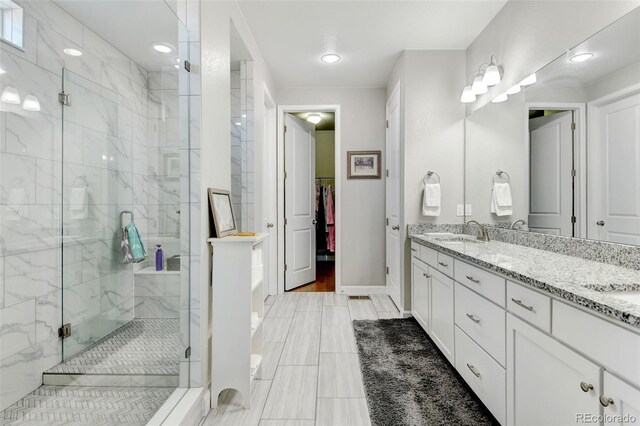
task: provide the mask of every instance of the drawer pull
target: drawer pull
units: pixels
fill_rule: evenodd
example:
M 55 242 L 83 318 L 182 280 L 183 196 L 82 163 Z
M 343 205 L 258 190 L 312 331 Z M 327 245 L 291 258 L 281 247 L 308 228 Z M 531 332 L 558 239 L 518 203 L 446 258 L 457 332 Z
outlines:
M 473 277 L 474 276 L 467 275 L 466 278 L 470 281 L 474 283 L 479 284 L 480 282 L 480 280 Z
M 470 319 L 477 324 L 481 323 L 480 322 L 480 320 L 478 319 L 472 314 L 467 313 L 466 316 Z
M 534 308 L 531 306 L 525 304 L 519 299 L 511 298 L 512 301 L 523 308 L 529 311 L 534 312 Z
M 428 273 L 423 273 L 423 276 L 428 279 L 431 278 L 431 275 L 427 274 Z
M 475 376 L 479 378 L 480 376 L 480 374 L 474 366 L 467 363 L 468 364 L 466 364 L 469 369 Z
M 588 392 L 591 390 L 593 390 L 593 385 L 589 384 L 585 382 L 581 382 L 580 385 L 581 388 L 583 392 Z
M 448 268 L 448 264 L 443 262 L 438 262 L 439 264 L 440 265 L 446 268 L 447 266 Z
M 599 398 L 599 400 L 602 406 L 605 407 L 610 406 L 608 405 L 614 404 L 614 400 L 611 398 L 601 395 Z

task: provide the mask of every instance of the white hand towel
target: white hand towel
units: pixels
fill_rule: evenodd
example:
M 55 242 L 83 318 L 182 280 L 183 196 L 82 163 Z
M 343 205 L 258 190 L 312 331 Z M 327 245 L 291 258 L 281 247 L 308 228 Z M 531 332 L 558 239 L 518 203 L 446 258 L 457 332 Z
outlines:
M 70 215 L 71 219 L 75 220 L 86 219 L 88 216 L 88 196 L 86 187 L 75 187 L 71 189 L 70 200 Z
M 507 183 L 494 183 L 492 188 L 491 199 L 491 212 L 499 216 L 509 216 L 513 214 L 512 202 L 510 189 L 510 185 Z
M 441 212 L 441 188 L 439 183 L 434 184 L 424 184 L 424 192 L 422 210 L 422 214 L 425 216 L 439 216 Z

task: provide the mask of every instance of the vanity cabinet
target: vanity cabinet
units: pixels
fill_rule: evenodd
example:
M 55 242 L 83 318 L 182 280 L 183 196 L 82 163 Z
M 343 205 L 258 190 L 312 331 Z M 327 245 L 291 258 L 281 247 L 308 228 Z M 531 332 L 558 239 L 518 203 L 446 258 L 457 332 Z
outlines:
M 428 330 L 429 326 L 430 306 L 430 281 L 429 266 L 421 261 L 414 258 L 412 262 L 412 313 L 414 317 L 423 328 L 423 329 Z
M 430 336 L 448 360 L 453 364 L 454 362 L 454 284 L 453 280 L 437 270 L 430 270 L 431 279 L 431 318 L 429 328 Z
M 412 313 L 444 355 L 502 425 L 552 425 L 584 423 L 607 424 L 637 424 L 640 419 L 640 331 L 614 323 L 588 311 L 571 306 L 563 299 L 482 268 L 450 254 L 412 242 Z
M 578 416 L 598 416 L 600 408 L 599 399 L 602 390 L 600 382 L 601 367 L 583 357 L 551 337 L 512 315 L 507 313 L 507 400 L 507 425 L 555 425 L 580 423 Z

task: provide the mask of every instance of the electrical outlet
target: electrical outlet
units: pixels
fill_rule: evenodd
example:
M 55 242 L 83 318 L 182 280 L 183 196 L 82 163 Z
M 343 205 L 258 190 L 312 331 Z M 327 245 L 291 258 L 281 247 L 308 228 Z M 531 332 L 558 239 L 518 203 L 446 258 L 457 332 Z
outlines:
M 471 216 L 472 212 L 472 205 L 470 204 L 466 204 L 464 209 L 465 211 L 465 216 Z
M 457 207 L 457 216 L 459 217 L 464 216 L 464 205 L 460 204 L 458 204 Z

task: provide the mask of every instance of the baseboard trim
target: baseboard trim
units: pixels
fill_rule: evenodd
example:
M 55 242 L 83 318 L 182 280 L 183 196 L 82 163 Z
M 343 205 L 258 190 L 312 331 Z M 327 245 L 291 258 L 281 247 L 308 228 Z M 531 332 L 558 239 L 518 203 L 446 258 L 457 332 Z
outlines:
M 340 294 L 351 295 L 356 295 L 361 296 L 368 295 L 387 294 L 387 286 L 341 286 Z
M 210 409 L 210 405 L 207 399 L 208 389 L 202 388 L 189 388 L 182 396 L 180 400 L 162 423 L 163 426 L 172 426 L 181 425 L 190 426 L 199 424 L 203 418 L 207 415 Z

